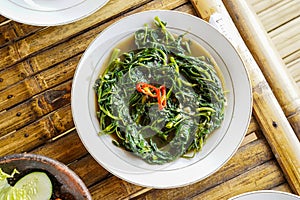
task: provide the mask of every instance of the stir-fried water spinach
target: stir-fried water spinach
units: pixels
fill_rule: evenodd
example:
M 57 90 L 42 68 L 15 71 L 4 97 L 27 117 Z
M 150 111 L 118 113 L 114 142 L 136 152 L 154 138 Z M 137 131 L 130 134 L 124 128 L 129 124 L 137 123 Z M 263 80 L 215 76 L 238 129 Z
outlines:
M 99 108 L 98 115 L 102 134 L 115 134 L 114 144 L 131 152 L 151 164 L 162 164 L 173 161 L 179 157 L 187 157 L 187 153 L 200 151 L 208 135 L 220 126 L 224 116 L 225 99 L 221 83 L 211 59 L 205 56 L 193 57 L 190 48 L 190 41 L 184 40 L 184 35 L 177 36 L 168 31 L 165 24 L 157 16 L 154 20 L 155 27 L 153 28 L 147 26 L 135 32 L 134 38 L 137 49 L 119 54 L 117 49 L 112 53 L 112 57 L 108 66 L 104 72 L 95 83 L 95 88 Z

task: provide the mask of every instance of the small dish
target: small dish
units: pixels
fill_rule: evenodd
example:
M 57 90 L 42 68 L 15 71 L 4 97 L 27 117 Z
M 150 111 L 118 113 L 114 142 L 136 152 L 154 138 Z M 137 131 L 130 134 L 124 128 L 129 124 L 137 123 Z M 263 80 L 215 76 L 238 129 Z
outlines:
M 270 190 L 258 190 L 260 191 L 256 191 L 244 193 L 231 198 L 228 200 L 299 200 L 300 198 L 299 196 L 289 193 L 285 192 Z
M 50 174 L 52 176 L 58 181 L 57 185 L 61 185 L 60 189 L 62 193 L 67 193 L 73 195 L 76 199 L 81 200 L 92 199 L 90 194 L 84 183 L 82 181 L 74 172 L 65 165 L 55 160 L 41 155 L 24 153 L 25 154 L 14 154 L 6 156 L 0 158 L 0 167 L 4 172 L 10 174 L 16 168 L 20 173 L 31 170 L 36 171 L 43 171 Z
M 2 0 L 0 3 L 0 14 L 15 21 L 22 23 L 39 26 L 53 26 L 65 24 L 73 22 L 81 19 L 90 15 L 99 9 L 106 4 L 109 0 L 100 0 L 96 1 L 92 0 L 32 0 Z

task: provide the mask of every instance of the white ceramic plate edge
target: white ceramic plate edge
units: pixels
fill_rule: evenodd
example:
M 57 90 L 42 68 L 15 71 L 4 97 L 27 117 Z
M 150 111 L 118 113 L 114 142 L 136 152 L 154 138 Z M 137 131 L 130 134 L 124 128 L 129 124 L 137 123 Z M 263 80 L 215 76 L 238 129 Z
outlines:
M 246 116 L 244 124 L 236 128 L 242 132 L 234 143 L 237 146 L 233 149 L 229 150 L 230 152 L 225 158 L 215 160 L 211 160 L 211 162 L 215 163 L 217 167 L 211 172 L 207 173 L 203 176 L 201 178 L 197 177 L 191 178 L 192 174 L 190 174 L 190 171 L 197 170 L 205 170 L 203 166 L 194 165 L 191 167 L 179 170 L 181 174 L 189 174 L 189 176 L 181 176 L 182 180 L 178 182 L 178 171 L 170 172 L 158 172 L 148 173 L 147 176 L 149 176 L 148 180 L 145 184 L 145 174 L 129 174 L 112 169 L 107 166 L 97 158 L 97 156 L 90 152 L 95 159 L 103 165 L 103 167 L 115 175 L 127 181 L 135 184 L 144 186 L 148 187 L 163 188 L 169 188 L 182 186 L 190 184 L 205 178 L 218 170 L 225 163 L 229 160 L 236 151 L 242 140 L 250 122 L 252 107 L 252 96 L 250 82 L 247 72 L 244 67 L 242 70 L 248 84 L 248 89 L 244 90 L 248 99 L 246 100 L 247 104 L 245 109 L 246 111 Z M 167 16 L 171 14 L 182 16 L 189 17 L 194 20 L 200 20 L 200 19 L 190 15 L 183 13 L 171 11 L 149 11 L 141 13 L 135 14 L 131 16 L 126 17 L 112 25 L 111 27 L 119 25 L 121 22 L 133 20 L 134 17 L 141 17 L 144 15 L 153 16 L 160 15 L 161 19 L 168 21 Z M 76 81 L 77 73 L 79 73 L 81 65 L 87 54 L 93 51 L 97 47 L 93 42 L 83 56 L 81 60 L 75 73 L 74 84 Z M 223 38 L 222 40 L 226 41 L 229 48 L 234 51 L 236 55 L 239 60 L 239 65 L 243 65 L 242 61 L 232 46 L 225 37 L 220 34 L 219 37 Z M 110 27 L 102 32 L 95 40 L 95 41 L 101 37 L 109 32 L 111 28 Z M 76 110 L 72 108 L 73 115 L 75 118 L 75 126 L 79 119 L 75 117 L 79 115 Z M 82 138 L 79 130 L 79 135 L 81 138 L 87 149 L 90 149 L 84 138 Z M 74 91 L 76 87 L 82 87 L 76 83 L 72 90 L 72 96 L 75 95 Z M 72 97 L 72 104 L 74 105 L 76 99 Z M 153 180 L 157 179 L 161 179 L 158 181 L 151 181 L 150 178 Z M 225 142 L 233 142 L 227 139 Z
M 69 9 L 59 10 L 55 12 L 51 11 L 45 11 L 33 10 L 22 7 L 8 0 L 0 0 L 0 14 L 7 18 L 8 18 L 17 22 L 37 26 L 53 26 L 62 25 L 74 22 L 84 18 L 92 14 L 105 5 L 109 0 L 103 0 L 97 1 L 91 0 L 87 0 L 81 4 L 70 8 Z M 96 1 L 97 5 L 94 5 Z M 82 8 L 86 7 L 87 9 Z
M 300 196 L 299 196 L 289 193 L 281 191 L 269 190 L 259 190 L 257 191 L 247 192 L 233 197 L 228 199 L 229 200 L 245 200 L 243 199 L 247 198 L 247 200 L 268 200 L 267 197 L 270 197 L 270 195 L 273 195 L 272 198 L 274 200 L 295 200 L 300 199 Z M 281 199 L 277 199 L 277 198 L 282 197 Z M 275 199 L 274 198 L 276 196 L 278 197 Z

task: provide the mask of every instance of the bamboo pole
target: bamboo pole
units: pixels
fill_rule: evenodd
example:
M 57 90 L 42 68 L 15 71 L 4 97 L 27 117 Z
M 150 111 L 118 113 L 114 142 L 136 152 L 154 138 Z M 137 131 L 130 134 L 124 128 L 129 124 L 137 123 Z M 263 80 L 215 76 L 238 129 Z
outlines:
M 253 108 L 254 114 L 274 154 L 284 173 L 289 184 L 295 193 L 299 195 L 300 193 L 300 143 L 296 136 L 281 107 L 273 93 L 258 65 L 251 54 L 230 17 L 224 5 L 221 0 L 191 0 L 191 1 L 199 15 L 202 13 L 211 13 L 209 18 L 205 18 L 209 22 L 214 23 L 217 28 L 221 27 L 220 31 L 233 43 L 241 57 L 249 73 L 253 90 Z M 214 19 L 214 18 L 218 12 L 222 17 L 218 16 L 218 20 Z M 210 12 L 212 11 L 217 11 L 214 13 Z
M 252 10 L 247 1 L 235 0 L 222 0 L 232 18 L 246 44 L 263 73 L 277 99 L 294 130 L 299 140 L 300 138 L 300 91 L 295 81 L 288 72 L 284 63 L 274 45 L 271 41 L 264 28 L 257 16 Z

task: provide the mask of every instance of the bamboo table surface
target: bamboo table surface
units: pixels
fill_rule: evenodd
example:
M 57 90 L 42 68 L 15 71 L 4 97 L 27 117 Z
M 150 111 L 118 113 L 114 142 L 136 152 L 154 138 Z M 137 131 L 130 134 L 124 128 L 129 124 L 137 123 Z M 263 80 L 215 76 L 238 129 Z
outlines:
M 140 187 L 119 179 L 104 169 L 94 160 L 81 143 L 72 120 L 70 101 L 73 75 L 80 58 L 87 47 L 98 34 L 114 22 L 128 15 L 146 10 L 160 9 L 177 10 L 197 16 L 197 10 L 189 0 L 132 0 L 128 1 L 116 0 L 110 0 L 108 4 L 92 15 L 77 22 L 57 27 L 40 27 L 21 24 L 0 16 L 0 156 L 16 153 L 27 152 L 44 155 L 62 162 L 66 164 L 80 176 L 91 192 L 93 199 L 225 199 L 249 191 L 268 189 L 299 194 L 292 186 L 288 176 L 274 153 L 273 145 L 265 138 L 263 123 L 257 112 L 253 115 L 246 135 L 236 154 L 231 158 L 227 164 L 211 176 L 201 181 L 185 187 L 162 190 Z M 297 71 L 295 66 L 299 66 L 299 41 L 297 46 L 293 45 L 289 48 L 281 46 L 282 29 L 292 26 L 285 22 L 278 26 L 269 20 L 267 9 L 271 2 L 275 5 L 276 1 L 264 1 L 248 0 L 254 7 L 269 34 L 270 34 L 287 66 L 293 72 Z M 289 23 L 299 23 L 299 15 L 290 17 Z M 294 5 L 292 0 L 284 0 L 286 5 Z M 294 72 L 294 77 L 297 82 L 297 76 Z M 293 36 L 293 32 L 287 32 Z

